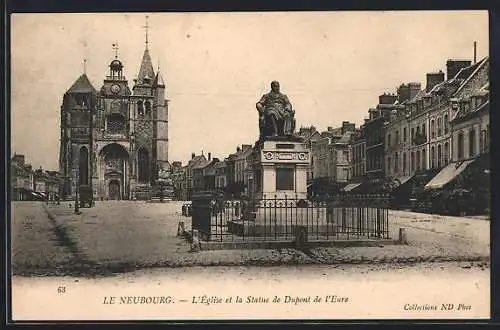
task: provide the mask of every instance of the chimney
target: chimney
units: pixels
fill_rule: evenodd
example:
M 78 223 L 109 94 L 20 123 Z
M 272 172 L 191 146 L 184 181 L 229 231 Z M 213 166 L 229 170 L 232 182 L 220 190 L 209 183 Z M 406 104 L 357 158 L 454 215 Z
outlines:
M 427 73 L 427 75 L 426 92 L 427 92 L 431 91 L 433 87 L 444 81 L 444 73 L 440 70 L 439 72 L 429 73 Z
M 409 85 L 410 93 L 409 98 L 410 100 L 414 98 L 419 92 L 421 89 L 421 84 L 417 82 L 412 82 L 407 85 Z
M 447 68 L 447 80 L 449 80 L 455 77 L 459 71 L 463 68 L 465 68 L 471 65 L 471 61 L 469 60 L 448 60 L 446 64 Z
M 211 161 L 211 152 L 208 152 L 208 161 Z
M 474 54 L 473 61 L 474 61 L 473 63 L 475 64 L 477 60 L 477 43 L 478 42 L 474 41 Z
M 395 95 L 392 95 L 390 94 L 385 93 L 379 96 L 379 104 L 393 104 L 396 102 L 397 98 Z
M 194 159 L 195 155 L 194 151 L 191 155 L 191 159 Z

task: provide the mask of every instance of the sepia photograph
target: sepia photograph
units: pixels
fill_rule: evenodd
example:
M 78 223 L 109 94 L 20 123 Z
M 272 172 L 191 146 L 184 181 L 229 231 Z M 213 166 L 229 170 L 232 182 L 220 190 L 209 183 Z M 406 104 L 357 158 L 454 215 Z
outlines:
M 490 98 L 489 20 L 488 11 L 449 11 L 141 12 L 122 13 L 15 13 L 10 16 L 10 189 L 10 232 L 11 322 L 67 321 L 280 320 L 490 320 Z

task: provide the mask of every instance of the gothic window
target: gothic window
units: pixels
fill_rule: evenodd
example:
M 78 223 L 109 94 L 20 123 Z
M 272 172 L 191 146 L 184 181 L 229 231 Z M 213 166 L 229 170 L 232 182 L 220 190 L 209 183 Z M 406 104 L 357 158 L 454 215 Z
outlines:
M 147 149 L 143 147 L 143 148 L 139 149 L 138 154 L 138 178 L 139 182 L 144 183 L 150 182 L 149 181 L 150 175 L 149 171 L 150 167 L 149 162 L 149 155 Z
M 435 121 L 433 120 L 431 120 L 431 137 L 433 140 L 436 136 L 435 127 Z
M 444 134 L 447 134 L 449 129 L 449 125 L 448 116 L 446 113 L 444 116 Z
M 123 134 L 125 131 L 126 126 L 125 119 L 121 114 L 115 113 L 108 116 L 107 121 L 107 129 L 108 133 L 113 134 Z
M 440 116 L 437 121 L 437 136 L 440 137 L 442 133 L 442 120 Z
M 399 138 L 399 132 L 400 131 L 396 130 L 395 135 L 396 145 L 400 143 Z
M 145 104 L 145 115 L 149 117 L 150 115 L 151 117 L 151 103 L 148 101 L 146 101 Z
M 84 146 L 80 148 L 79 159 L 79 183 L 82 185 L 87 185 L 88 183 L 88 149 Z
M 391 146 L 391 134 L 388 134 L 387 141 L 387 147 L 390 148 Z
M 408 128 L 404 127 L 403 134 L 403 142 L 406 143 L 407 139 L 407 129 Z
M 422 136 L 424 136 L 425 138 L 426 134 L 426 126 L 424 122 L 422 125 Z
M 144 112 L 143 103 L 142 101 L 138 101 L 137 104 L 137 114 L 139 117 L 143 117 L 144 116 Z

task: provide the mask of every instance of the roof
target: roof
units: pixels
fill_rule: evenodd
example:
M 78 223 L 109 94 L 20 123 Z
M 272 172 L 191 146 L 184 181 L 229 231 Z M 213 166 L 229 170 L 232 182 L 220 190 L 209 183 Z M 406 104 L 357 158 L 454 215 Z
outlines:
M 78 78 L 68 90 L 66 93 L 97 93 L 96 89 L 93 87 L 86 74 L 84 73 Z
M 466 68 L 461 69 L 453 79 L 454 80 L 462 81 L 461 82 L 461 84 L 454 94 L 456 94 L 461 91 L 468 82 L 474 75 L 484 64 L 489 62 L 489 57 L 485 57 L 484 59 Z
M 153 85 L 158 86 L 165 86 L 164 81 L 160 72 L 161 71 L 158 71 L 154 80 Z
M 144 79 L 147 77 L 152 80 L 155 79 L 155 75 L 151 59 L 149 52 L 150 51 L 146 48 L 144 52 L 137 80 L 138 80 L 138 84 L 140 84 L 144 83 Z
M 487 100 L 484 102 L 479 106 L 473 109 L 465 110 L 467 109 L 462 108 L 456 113 L 452 120 L 453 121 L 460 119 L 464 119 L 468 117 L 469 115 L 477 113 L 480 111 L 485 111 L 483 110 L 489 111 L 489 107 L 490 105 L 489 100 Z
M 199 155 L 197 156 L 196 156 L 192 159 L 189 162 L 187 166 L 188 167 L 195 168 L 201 164 L 203 164 L 207 161 L 204 155 Z
M 352 135 L 353 137 L 354 132 L 350 131 L 346 132 L 345 132 L 341 138 L 337 141 L 335 142 L 337 143 L 344 144 L 348 144 L 351 140 Z

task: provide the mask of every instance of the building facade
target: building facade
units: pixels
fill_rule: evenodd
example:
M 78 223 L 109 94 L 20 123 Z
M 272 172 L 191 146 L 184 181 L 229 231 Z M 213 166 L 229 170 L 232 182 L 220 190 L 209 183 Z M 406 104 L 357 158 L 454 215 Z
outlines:
M 109 66 L 109 72 L 104 79 L 102 86 L 98 91 L 93 87 L 85 73 L 81 75 L 64 95 L 61 115 L 60 171 L 65 181 L 64 192 L 65 197 L 74 198 L 78 185 L 92 186 L 94 198 L 105 199 L 129 199 L 145 195 L 156 183 L 159 171 L 168 164 L 168 102 L 165 98 L 165 86 L 161 73 L 154 71 L 147 43 L 138 72 L 131 89 L 123 72 L 124 66 L 116 54 Z

